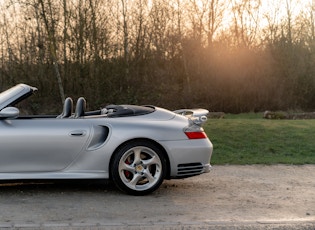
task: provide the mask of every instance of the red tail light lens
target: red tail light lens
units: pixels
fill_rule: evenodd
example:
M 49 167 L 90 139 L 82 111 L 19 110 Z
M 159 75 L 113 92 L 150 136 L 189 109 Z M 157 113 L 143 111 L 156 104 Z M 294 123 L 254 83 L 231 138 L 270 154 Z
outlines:
M 186 136 L 190 139 L 202 139 L 207 138 L 207 136 L 205 132 L 185 132 Z

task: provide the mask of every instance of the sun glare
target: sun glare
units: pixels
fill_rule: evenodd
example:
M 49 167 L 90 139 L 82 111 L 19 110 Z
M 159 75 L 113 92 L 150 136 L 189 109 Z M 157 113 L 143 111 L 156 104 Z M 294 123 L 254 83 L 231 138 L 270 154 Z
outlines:
M 220 27 L 224 30 L 230 27 L 235 23 L 235 20 L 243 20 L 243 24 L 252 24 L 257 22 L 259 27 L 262 28 L 266 27 L 270 23 L 281 23 L 281 21 L 285 20 L 289 17 L 293 18 L 297 17 L 304 11 L 312 9 L 312 7 L 315 12 L 315 0 L 251 0 L 247 1 L 241 0 L 230 0 L 226 1 L 214 0 L 190 0 L 198 6 L 200 11 L 209 6 L 213 2 L 217 4 L 223 3 L 219 6 L 226 8 L 223 12 L 223 17 L 222 22 Z

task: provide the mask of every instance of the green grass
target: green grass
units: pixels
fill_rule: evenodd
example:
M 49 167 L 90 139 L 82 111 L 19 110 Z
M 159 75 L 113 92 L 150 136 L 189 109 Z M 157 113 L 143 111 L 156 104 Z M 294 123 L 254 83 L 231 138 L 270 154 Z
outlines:
M 315 164 L 315 140 L 314 136 L 315 130 L 315 120 L 271 120 L 263 119 L 261 114 L 253 114 L 226 115 L 224 119 L 209 119 L 204 127 L 207 134 L 214 146 L 213 156 L 211 162 L 213 164 L 290 164 Z

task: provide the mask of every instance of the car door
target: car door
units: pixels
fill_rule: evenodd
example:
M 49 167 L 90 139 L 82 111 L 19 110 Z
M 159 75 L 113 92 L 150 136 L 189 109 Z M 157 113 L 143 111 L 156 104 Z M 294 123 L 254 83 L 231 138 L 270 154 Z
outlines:
M 39 118 L 35 119 L 24 119 L 2 120 L 0 122 L 0 172 L 49 172 L 62 170 L 72 163 L 83 150 L 90 135 L 90 126 L 86 120 L 87 119 L 60 119 Z

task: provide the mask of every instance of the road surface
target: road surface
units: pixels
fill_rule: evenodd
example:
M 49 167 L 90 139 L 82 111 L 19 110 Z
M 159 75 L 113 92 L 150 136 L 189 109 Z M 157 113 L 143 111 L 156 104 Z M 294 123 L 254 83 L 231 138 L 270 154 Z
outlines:
M 295 166 L 286 165 L 264 166 L 214 166 L 210 173 L 186 179 L 165 181 L 159 189 L 151 195 L 140 197 L 126 195 L 117 190 L 113 184 L 100 181 L 89 182 L 85 181 L 66 181 L 62 183 L 51 183 L 34 181 L 21 183 L 12 182 L 0 184 L 0 229 L 20 228 L 25 229 L 154 229 L 292 229 L 315 229 L 315 165 Z

